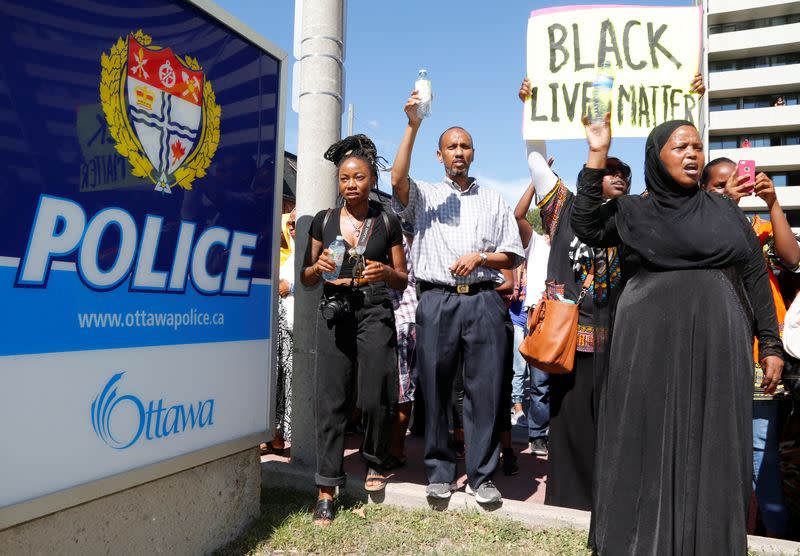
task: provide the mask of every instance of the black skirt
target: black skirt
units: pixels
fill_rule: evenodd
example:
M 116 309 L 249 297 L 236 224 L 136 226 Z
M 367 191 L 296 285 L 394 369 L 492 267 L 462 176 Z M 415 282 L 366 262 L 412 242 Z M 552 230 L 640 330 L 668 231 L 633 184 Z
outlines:
M 583 510 L 592 510 L 592 483 L 595 447 L 594 390 L 593 368 L 594 364 L 594 354 L 577 352 L 573 373 L 558 375 L 550 374 L 550 422 L 548 446 L 548 471 L 545 504 Z
M 681 270 L 666 272 L 638 272 L 623 291 L 617 308 L 607 381 L 601 398 L 598 421 L 592 546 L 602 555 L 635 554 L 711 554 L 746 555 L 746 517 L 752 477 L 752 321 L 738 276 L 719 270 Z

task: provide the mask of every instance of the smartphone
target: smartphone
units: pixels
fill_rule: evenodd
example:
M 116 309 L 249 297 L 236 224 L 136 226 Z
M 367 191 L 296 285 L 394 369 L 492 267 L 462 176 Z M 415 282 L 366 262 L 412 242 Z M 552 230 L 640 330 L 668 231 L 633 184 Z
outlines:
M 746 184 L 755 185 L 755 162 L 752 160 L 739 160 L 737 167 L 737 175 L 741 177 L 742 176 L 747 176 L 748 178 Z M 754 194 L 754 187 L 748 190 L 748 194 Z

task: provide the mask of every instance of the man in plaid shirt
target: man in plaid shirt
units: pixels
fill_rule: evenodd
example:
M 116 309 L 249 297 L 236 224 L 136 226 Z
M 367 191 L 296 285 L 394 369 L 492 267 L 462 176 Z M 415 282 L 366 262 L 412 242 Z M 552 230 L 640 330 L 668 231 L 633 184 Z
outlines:
M 408 173 L 414 141 L 421 122 L 416 112 L 419 96 L 415 90 L 405 107 L 408 124 L 392 168 L 392 183 L 395 205 L 401 217 L 413 224 L 415 235 L 411 250 L 418 290 L 420 294 L 416 317 L 417 360 L 425 403 L 425 461 L 429 484 L 426 491 L 429 498 L 449 499 L 457 470 L 456 455 L 451 444 L 448 417 L 449 402 L 458 365 L 463 362 L 464 384 L 464 422 L 466 451 L 467 491 L 481 504 L 497 504 L 503 499 L 491 480 L 499 461 L 499 439 L 496 424 L 502 412 L 506 412 L 501 395 L 507 338 L 504 324 L 506 312 L 504 303 L 494 289 L 502 279 L 500 270 L 519 266 L 524 256 L 518 230 L 512 211 L 499 194 L 482 186 L 467 174 L 474 154 L 472 137 L 464 128 L 450 127 L 441 135 L 437 155 L 447 174 L 443 182 L 432 184 L 411 180 Z

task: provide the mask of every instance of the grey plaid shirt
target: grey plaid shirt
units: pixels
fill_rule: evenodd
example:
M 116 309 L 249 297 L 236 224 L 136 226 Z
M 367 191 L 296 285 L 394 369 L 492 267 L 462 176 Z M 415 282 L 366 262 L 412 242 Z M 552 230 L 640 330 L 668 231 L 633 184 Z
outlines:
M 457 184 L 446 178 L 444 182 L 433 184 L 415 181 L 409 177 L 410 189 L 408 206 L 403 206 L 396 197 L 392 200 L 400 217 L 414 224 L 415 239 L 411 247 L 416 280 L 446 285 L 469 284 L 487 281 L 502 281 L 501 272 L 481 265 L 467 277 L 455 277 L 447 270 L 459 257 L 472 252 L 505 252 L 515 255 L 515 267 L 525 259 L 517 225 L 510 207 L 497 192 L 480 186 L 475 179 L 463 193 Z

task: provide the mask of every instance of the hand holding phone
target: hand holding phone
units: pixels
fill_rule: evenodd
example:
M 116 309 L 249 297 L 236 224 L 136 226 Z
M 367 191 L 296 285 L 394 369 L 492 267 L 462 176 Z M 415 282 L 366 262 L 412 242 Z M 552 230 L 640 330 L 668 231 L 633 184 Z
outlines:
M 772 180 L 767 175 L 762 172 L 757 174 L 755 184 L 755 194 L 765 202 L 771 211 L 777 201 L 777 197 L 774 184 Z
M 746 177 L 747 179 L 744 183 L 751 186 L 753 186 L 746 191 L 750 195 L 754 194 L 756 177 L 755 170 L 756 166 L 754 160 L 739 160 L 737 166 L 737 176 L 742 177 Z

